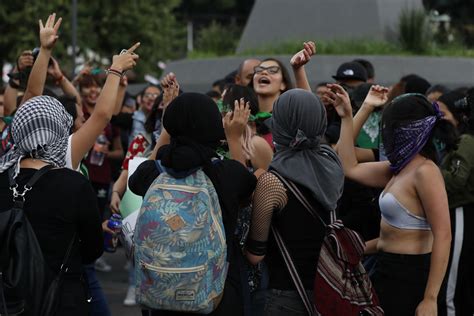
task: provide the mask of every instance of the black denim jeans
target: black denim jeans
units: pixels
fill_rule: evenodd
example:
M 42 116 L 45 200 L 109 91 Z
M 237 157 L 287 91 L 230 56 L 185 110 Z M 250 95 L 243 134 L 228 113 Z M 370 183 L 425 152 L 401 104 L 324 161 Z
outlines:
M 307 316 L 308 314 L 306 310 L 302 300 L 299 295 L 297 291 L 292 291 L 272 289 L 268 289 L 265 294 L 265 300 L 264 315 L 273 316 Z M 313 291 L 306 290 L 310 299 L 314 298 L 313 297 Z

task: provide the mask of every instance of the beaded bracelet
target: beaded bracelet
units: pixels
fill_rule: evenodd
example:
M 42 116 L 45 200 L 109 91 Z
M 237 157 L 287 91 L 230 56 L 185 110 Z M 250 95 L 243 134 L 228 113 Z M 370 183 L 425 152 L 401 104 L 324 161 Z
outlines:
M 113 74 L 119 76 L 121 78 L 123 77 L 124 73 L 114 69 L 110 68 L 106 70 L 106 74 L 108 75 L 109 74 Z

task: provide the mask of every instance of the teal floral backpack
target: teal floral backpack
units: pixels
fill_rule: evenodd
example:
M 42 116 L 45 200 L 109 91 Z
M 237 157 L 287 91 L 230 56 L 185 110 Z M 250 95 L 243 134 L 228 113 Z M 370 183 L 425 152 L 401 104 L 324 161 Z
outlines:
M 134 246 L 135 268 L 137 280 L 136 286 L 137 302 L 143 306 L 153 309 L 207 314 L 216 309 L 222 296 L 228 267 L 225 234 L 219 200 L 213 184 L 201 169 L 200 169 L 185 178 L 175 178 L 164 172 L 152 183 L 144 198 L 134 233 Z

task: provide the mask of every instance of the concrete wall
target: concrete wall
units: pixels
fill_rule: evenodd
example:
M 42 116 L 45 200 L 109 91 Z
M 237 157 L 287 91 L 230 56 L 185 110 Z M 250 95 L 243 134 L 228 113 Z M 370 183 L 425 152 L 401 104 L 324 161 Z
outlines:
M 399 15 L 403 8 L 408 8 L 422 7 L 422 0 L 256 0 L 236 52 L 244 52 L 250 49 L 265 46 L 274 46 L 281 42 L 285 42 L 293 40 L 344 39 L 351 39 L 364 38 L 380 40 L 386 39 L 391 40 L 395 38 Z
M 474 87 L 474 58 L 414 57 L 390 56 L 355 56 L 347 55 L 341 56 L 315 55 L 306 67 L 308 77 L 312 86 L 321 81 L 333 81 L 331 76 L 335 74 L 337 67 L 342 63 L 359 57 L 367 59 L 374 64 L 377 83 L 388 85 L 395 83 L 404 75 L 415 73 L 427 78 L 433 84 L 442 84 L 452 87 L 469 85 Z M 205 92 L 211 89 L 211 84 L 237 68 L 243 57 L 226 57 L 222 58 L 195 60 L 181 60 L 168 63 L 167 72 L 174 72 L 184 91 L 190 91 Z M 285 62 L 289 68 L 290 55 L 274 56 Z M 263 56 L 262 59 L 271 56 Z

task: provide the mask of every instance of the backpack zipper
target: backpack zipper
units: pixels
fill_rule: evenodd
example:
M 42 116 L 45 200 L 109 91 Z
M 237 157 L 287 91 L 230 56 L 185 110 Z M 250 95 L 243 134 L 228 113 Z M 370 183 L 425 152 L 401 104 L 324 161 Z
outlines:
M 193 267 L 185 268 L 175 268 L 159 267 L 151 265 L 140 260 L 140 264 L 142 268 L 150 270 L 161 273 L 190 273 L 202 271 L 206 269 L 206 265 L 201 265 Z

